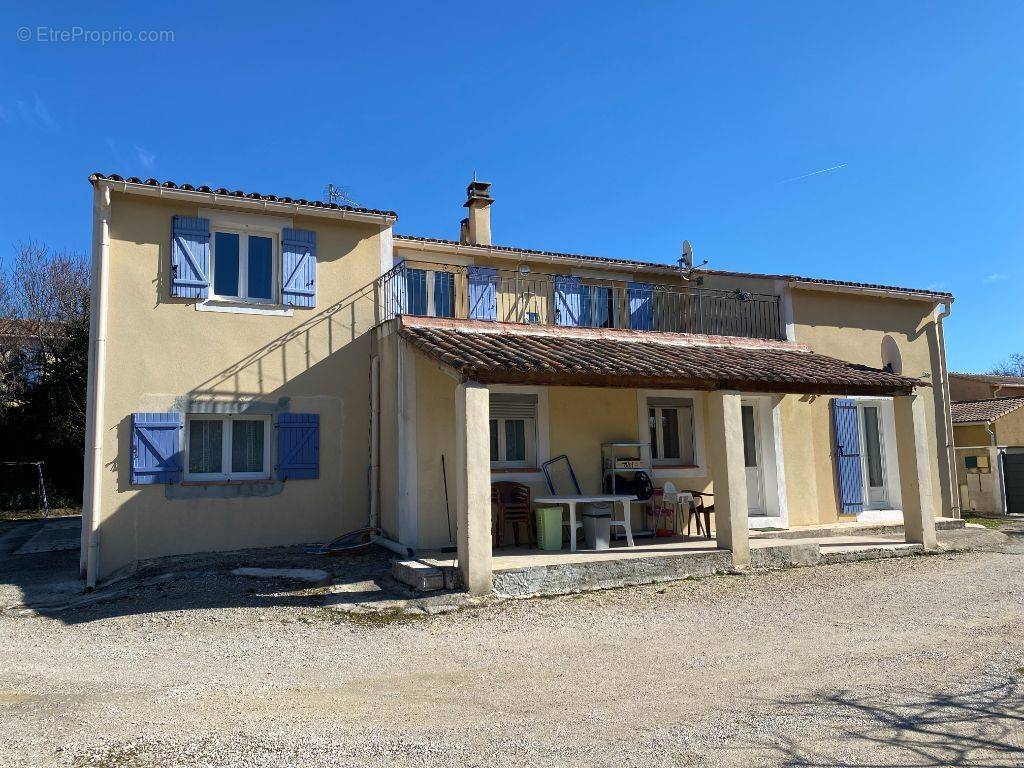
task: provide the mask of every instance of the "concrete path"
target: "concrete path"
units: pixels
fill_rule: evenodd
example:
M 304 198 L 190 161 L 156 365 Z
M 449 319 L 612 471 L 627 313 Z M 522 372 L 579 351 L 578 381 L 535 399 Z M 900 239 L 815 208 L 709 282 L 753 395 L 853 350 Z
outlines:
M 39 521 L 39 530 L 13 553 L 16 555 L 24 555 L 67 550 L 76 550 L 80 548 L 81 524 L 81 517 L 74 517 L 46 519 Z

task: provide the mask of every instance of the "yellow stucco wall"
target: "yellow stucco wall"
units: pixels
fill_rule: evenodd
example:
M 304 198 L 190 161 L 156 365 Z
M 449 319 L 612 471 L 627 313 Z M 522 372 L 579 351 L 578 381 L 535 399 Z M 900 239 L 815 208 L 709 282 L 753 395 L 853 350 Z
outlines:
M 997 443 L 1002 446 L 1019 447 L 1024 445 L 1024 408 L 1019 408 L 1000 418 L 994 422 L 993 429 L 996 435 Z
M 380 272 L 380 234 L 376 226 L 294 215 L 293 227 L 316 230 L 318 241 L 318 292 L 316 309 L 295 309 L 293 317 L 197 312 L 194 301 L 169 296 L 170 235 L 172 215 L 198 216 L 198 206 L 114 193 L 111 206 L 109 304 L 102 488 L 99 535 L 99 577 L 137 560 L 170 554 L 322 541 L 364 523 L 367 509 L 369 331 L 375 321 L 370 285 Z M 167 499 L 165 485 L 130 486 L 130 421 L 132 412 L 188 410 L 196 403 L 254 402 L 295 412 L 320 414 L 320 480 L 289 480 L 280 494 L 268 497 Z
M 952 507 L 947 446 L 951 439 L 947 438 L 941 388 L 942 354 L 931 304 L 927 302 L 813 290 L 795 289 L 792 293 L 792 313 L 796 341 L 809 346 L 816 352 L 876 368 L 882 365 L 881 345 L 884 337 L 889 334 L 899 347 L 905 375 L 922 379 L 933 386 L 918 388 L 919 396 L 925 399 L 927 406 L 927 423 L 931 454 L 936 458 L 933 467 L 934 515 L 949 515 Z M 897 444 L 912 437 L 896 432 Z M 819 470 L 818 490 L 823 493 L 825 484 Z

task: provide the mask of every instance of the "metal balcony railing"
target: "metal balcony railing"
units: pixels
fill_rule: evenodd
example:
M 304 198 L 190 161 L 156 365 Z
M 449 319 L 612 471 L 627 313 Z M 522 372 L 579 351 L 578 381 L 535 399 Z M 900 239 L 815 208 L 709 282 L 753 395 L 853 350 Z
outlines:
M 710 334 L 765 339 L 784 339 L 779 296 L 734 290 L 671 286 L 639 280 L 628 282 L 496 269 L 403 261 L 376 281 L 377 319 L 382 322 L 402 314 L 576 327 L 623 328 L 648 331 Z

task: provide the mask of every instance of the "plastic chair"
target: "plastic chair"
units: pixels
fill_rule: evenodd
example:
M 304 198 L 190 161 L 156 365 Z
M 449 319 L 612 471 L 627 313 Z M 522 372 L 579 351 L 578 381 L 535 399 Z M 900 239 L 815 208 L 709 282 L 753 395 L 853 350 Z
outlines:
M 492 519 L 492 525 L 497 524 L 493 532 L 493 547 L 502 547 L 506 524 L 512 524 L 514 543 L 519 547 L 519 532 L 518 525 L 526 525 L 528 544 L 535 545 L 537 541 L 533 523 L 531 490 L 528 486 L 520 483 L 506 481 L 494 483 L 492 487 L 492 512 L 497 509 L 496 521 Z

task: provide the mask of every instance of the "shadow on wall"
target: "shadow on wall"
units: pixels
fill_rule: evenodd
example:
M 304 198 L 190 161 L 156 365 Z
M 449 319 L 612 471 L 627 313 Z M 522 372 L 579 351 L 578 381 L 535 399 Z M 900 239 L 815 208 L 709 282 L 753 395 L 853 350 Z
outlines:
M 781 753 L 780 765 L 847 768 L 874 768 L 885 765 L 940 766 L 996 766 L 1019 765 L 1022 755 L 1021 733 L 1024 726 L 1024 672 L 1022 668 L 1008 678 L 954 693 L 932 692 L 911 696 L 909 701 L 897 703 L 892 691 L 830 691 L 806 698 L 775 703 L 773 707 L 781 716 L 794 719 L 807 718 L 832 724 L 835 732 L 824 741 L 819 730 L 805 741 L 777 733 L 770 748 Z
M 179 398 L 174 410 L 272 413 L 276 411 L 312 409 L 321 415 L 321 466 L 320 479 L 287 481 L 285 493 L 275 496 L 267 486 L 246 490 L 244 499 L 204 497 L 165 500 L 167 485 L 131 486 L 131 414 L 124 414 L 116 426 L 118 454 L 107 459 L 106 468 L 116 474 L 118 494 L 131 491 L 100 524 L 100 538 L 120 554 L 115 558 L 101 559 L 101 580 L 136 561 L 171 554 L 320 542 L 365 524 L 368 512 L 369 416 L 369 362 L 374 315 L 374 283 L 370 283 L 310 316 L 281 335 L 208 377 Z

